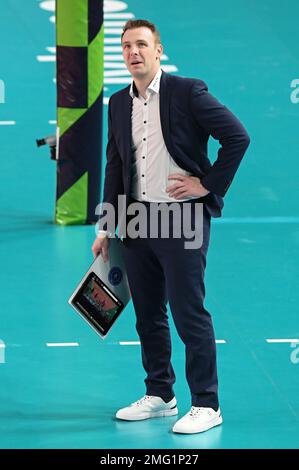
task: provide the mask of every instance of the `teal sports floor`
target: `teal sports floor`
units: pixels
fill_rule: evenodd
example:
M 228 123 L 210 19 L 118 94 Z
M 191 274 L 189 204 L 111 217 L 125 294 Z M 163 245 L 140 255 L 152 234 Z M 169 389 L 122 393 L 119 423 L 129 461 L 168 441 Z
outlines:
M 147 18 L 160 26 L 165 55 L 161 67 L 183 76 L 197 77 L 206 81 L 211 92 L 241 119 L 251 136 L 251 145 L 225 201 L 223 219 L 213 221 L 206 277 L 206 306 L 213 316 L 217 340 L 220 398 L 224 421 L 222 426 L 198 435 L 174 435 L 170 430 L 177 417 L 128 423 L 114 420 L 115 411 L 144 395 L 144 373 L 141 365 L 140 346 L 120 344 L 137 340 L 132 303 L 103 342 L 67 304 L 68 297 L 92 260 L 91 246 L 95 230 L 90 226 L 62 227 L 53 225 L 55 198 L 56 170 L 47 148 L 36 149 L 35 139 L 55 133 L 55 39 L 53 2 L 1 0 L 0 28 L 1 59 L 0 128 L 1 151 L 0 220 L 1 280 L 0 357 L 0 448 L 197 448 L 298 448 L 299 440 L 299 169 L 298 135 L 299 105 L 296 90 L 299 84 L 299 3 L 294 0 L 283 3 L 277 0 L 251 1 L 235 0 L 207 2 L 196 0 L 106 2 L 107 14 L 118 13 Z M 175 388 L 180 416 L 190 409 L 190 399 L 184 372 L 184 349 L 171 321 L 173 334 L 173 361 L 177 377 Z M 112 93 L 127 84 L 119 84 L 110 64 L 105 65 L 105 102 Z M 118 35 L 108 30 L 105 39 L 107 48 Z M 210 158 L 214 160 L 218 144 L 211 141 Z M 105 103 L 104 110 L 104 149 L 107 133 Z M 121 21 L 106 16 L 105 22 Z

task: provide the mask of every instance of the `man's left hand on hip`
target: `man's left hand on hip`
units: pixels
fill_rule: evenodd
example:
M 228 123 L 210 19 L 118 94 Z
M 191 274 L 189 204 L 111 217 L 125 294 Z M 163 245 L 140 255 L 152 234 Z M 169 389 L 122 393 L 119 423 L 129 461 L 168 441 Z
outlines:
M 167 187 L 165 191 L 169 193 L 169 196 L 173 197 L 177 199 L 180 199 L 188 197 L 198 197 L 198 198 L 206 196 L 209 192 L 201 183 L 199 177 L 180 175 L 182 174 L 173 174 L 168 176 L 168 180 L 177 180 L 177 182 Z

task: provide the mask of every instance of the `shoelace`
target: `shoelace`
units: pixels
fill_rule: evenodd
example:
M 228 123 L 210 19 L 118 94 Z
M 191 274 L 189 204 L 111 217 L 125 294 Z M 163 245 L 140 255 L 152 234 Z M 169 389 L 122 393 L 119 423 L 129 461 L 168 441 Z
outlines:
M 133 403 L 132 405 L 139 406 L 143 404 L 145 402 L 151 399 L 151 397 L 147 395 L 146 395 L 139 400 Z
M 189 414 L 191 418 L 196 418 L 201 414 L 207 414 L 211 415 L 211 412 L 206 410 L 206 408 L 200 407 L 196 407 L 192 406 L 190 411 Z

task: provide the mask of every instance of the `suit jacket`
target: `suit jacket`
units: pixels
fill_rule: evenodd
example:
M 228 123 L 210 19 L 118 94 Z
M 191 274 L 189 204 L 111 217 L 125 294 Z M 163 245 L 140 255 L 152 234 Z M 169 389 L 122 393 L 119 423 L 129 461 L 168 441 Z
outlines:
M 211 193 L 199 200 L 205 204 L 212 217 L 220 217 L 223 204 L 223 197 L 227 192 L 249 143 L 249 136 L 241 123 L 228 109 L 209 93 L 207 85 L 201 80 L 176 76 L 163 71 L 160 84 L 160 112 L 162 132 L 167 149 L 171 156 L 179 166 L 200 178 L 201 182 Z M 117 199 L 119 194 L 125 194 L 129 200 L 131 179 L 132 137 L 131 119 L 132 107 L 132 99 L 129 93 L 130 85 L 112 95 L 109 102 L 108 115 L 108 132 L 107 159 L 103 198 L 102 202 L 110 202 L 117 210 Z M 219 141 L 220 147 L 216 161 L 212 165 L 207 155 L 207 143 L 210 135 Z

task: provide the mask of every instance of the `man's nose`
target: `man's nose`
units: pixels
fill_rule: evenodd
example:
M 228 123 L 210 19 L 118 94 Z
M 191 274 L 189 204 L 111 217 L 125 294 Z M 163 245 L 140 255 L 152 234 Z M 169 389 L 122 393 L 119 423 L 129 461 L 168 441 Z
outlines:
M 131 49 L 130 54 L 132 56 L 134 56 L 138 54 L 138 52 L 139 52 L 137 47 L 135 46 L 134 48 L 134 45 Z

